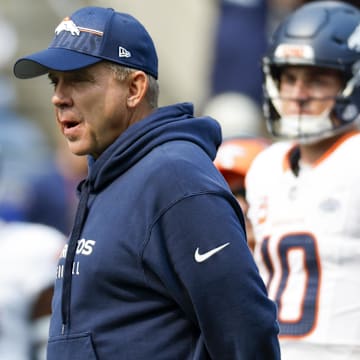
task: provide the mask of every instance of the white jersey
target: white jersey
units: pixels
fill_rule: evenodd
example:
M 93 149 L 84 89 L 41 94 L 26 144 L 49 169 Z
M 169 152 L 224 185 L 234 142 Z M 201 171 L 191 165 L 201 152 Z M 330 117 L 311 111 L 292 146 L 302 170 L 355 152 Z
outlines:
M 6 223 L 0 222 L 0 360 L 29 360 L 32 337 L 29 318 L 33 304 L 40 292 L 53 284 L 55 277 L 58 256 L 64 244 L 64 236 L 58 231 L 43 225 L 24 223 Z
M 299 175 L 295 176 L 290 169 L 289 154 L 294 145 L 287 143 L 276 143 L 263 151 L 254 161 L 246 177 L 247 196 L 250 206 L 248 215 L 253 225 L 256 239 L 255 258 L 262 276 L 268 288 L 269 296 L 278 304 L 278 316 L 280 327 L 280 341 L 283 360 L 351 360 L 360 359 L 360 162 L 358 158 L 360 151 L 360 134 L 352 133 L 345 136 L 326 153 L 314 166 L 300 169 Z

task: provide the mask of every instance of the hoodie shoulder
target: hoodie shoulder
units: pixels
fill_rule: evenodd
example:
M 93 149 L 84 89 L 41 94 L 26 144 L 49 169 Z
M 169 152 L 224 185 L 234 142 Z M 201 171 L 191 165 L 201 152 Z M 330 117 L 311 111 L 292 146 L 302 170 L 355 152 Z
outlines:
M 163 144 L 154 150 L 149 156 L 149 163 L 154 165 L 152 169 L 148 169 L 148 174 L 149 178 L 155 180 L 160 187 L 161 191 L 167 188 L 173 192 L 177 189 L 182 194 L 202 192 L 219 189 L 219 182 L 221 182 L 221 177 L 213 164 L 212 160 L 203 148 L 197 144 L 190 142 L 181 140 L 177 140 Z
M 217 150 L 221 142 L 221 128 L 217 121 L 209 117 L 194 118 L 191 105 L 184 103 L 158 109 L 148 117 L 129 127 L 94 163 L 91 170 L 91 182 L 96 192 L 120 176 L 134 167 L 138 168 L 138 164 L 144 164 L 144 159 L 155 157 L 159 160 L 166 161 L 170 156 L 177 162 L 181 161 L 192 163 L 196 157 L 200 161 L 199 155 L 207 156 L 207 163 L 212 162 L 216 155 Z M 144 169 L 144 171 L 151 171 L 151 169 Z M 160 147 L 163 152 L 159 151 Z M 191 151 L 185 149 L 192 149 Z

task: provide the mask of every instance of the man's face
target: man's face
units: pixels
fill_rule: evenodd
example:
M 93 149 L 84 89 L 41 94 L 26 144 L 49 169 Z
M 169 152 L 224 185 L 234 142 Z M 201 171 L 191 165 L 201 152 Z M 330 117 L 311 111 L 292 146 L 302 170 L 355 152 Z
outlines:
M 49 77 L 54 86 L 54 93 L 52 97 L 52 102 L 55 108 L 56 119 L 63 134 L 67 140 L 70 149 L 74 154 L 81 155 L 89 154 L 96 158 L 130 125 L 131 115 L 126 104 L 129 89 L 127 81 L 120 82 L 114 75 L 112 71 L 105 63 L 101 63 L 79 70 L 67 72 L 50 71 Z
M 281 111 L 282 115 L 296 115 L 300 114 L 309 115 L 319 115 L 335 104 L 332 98 L 339 94 L 343 84 L 340 74 L 336 70 L 302 66 L 288 66 L 282 70 L 280 78 L 279 90 L 282 101 L 282 106 Z

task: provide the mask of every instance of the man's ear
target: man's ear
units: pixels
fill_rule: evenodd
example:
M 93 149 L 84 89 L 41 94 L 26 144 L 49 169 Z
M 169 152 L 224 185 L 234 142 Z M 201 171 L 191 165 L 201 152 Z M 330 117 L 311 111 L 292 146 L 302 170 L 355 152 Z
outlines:
M 131 73 L 128 79 L 129 88 L 129 92 L 127 100 L 127 105 L 132 108 L 136 107 L 143 99 L 145 97 L 149 84 L 148 78 L 146 74 L 142 71 L 136 71 L 132 73 Z

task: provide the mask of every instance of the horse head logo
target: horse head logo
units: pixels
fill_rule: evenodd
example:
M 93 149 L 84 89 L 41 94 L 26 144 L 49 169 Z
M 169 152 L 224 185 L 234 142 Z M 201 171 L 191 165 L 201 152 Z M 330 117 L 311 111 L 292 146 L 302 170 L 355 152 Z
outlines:
M 71 35 L 75 35 L 78 36 L 80 35 L 80 31 L 79 29 L 72 20 L 68 17 L 66 17 L 57 27 L 55 30 L 55 34 L 58 35 L 63 31 L 66 31 L 71 33 Z

